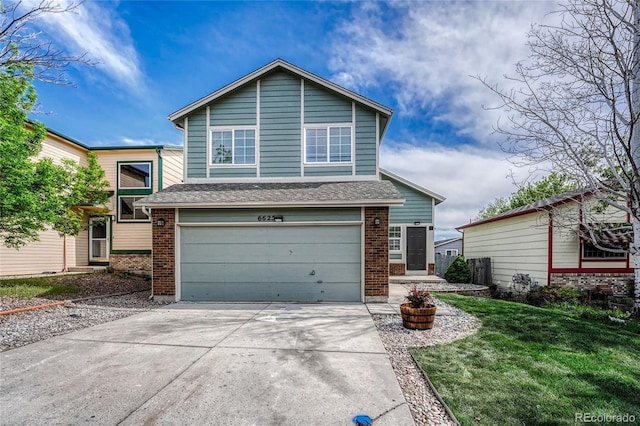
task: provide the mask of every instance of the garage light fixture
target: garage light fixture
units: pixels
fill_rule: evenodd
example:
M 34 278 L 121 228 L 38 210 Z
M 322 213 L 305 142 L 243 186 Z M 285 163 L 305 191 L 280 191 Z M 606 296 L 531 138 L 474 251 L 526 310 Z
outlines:
M 163 219 L 158 219 L 157 222 L 157 226 L 162 227 L 165 225 L 165 220 Z
M 380 219 L 379 217 L 375 217 L 373 222 L 375 226 L 379 226 L 380 224 Z
M 420 225 L 421 222 L 419 221 L 415 221 L 414 224 L 416 226 Z

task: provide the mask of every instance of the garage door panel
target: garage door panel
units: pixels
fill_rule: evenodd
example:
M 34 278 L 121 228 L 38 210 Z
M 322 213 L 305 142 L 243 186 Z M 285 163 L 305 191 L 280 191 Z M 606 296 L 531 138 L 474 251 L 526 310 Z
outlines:
M 314 243 L 336 244 L 347 242 L 359 241 L 360 228 L 353 226 L 279 226 L 257 227 L 237 227 L 222 226 L 218 227 L 182 227 L 182 235 L 188 234 L 188 240 L 189 244 L 233 243 L 242 244 L 251 244 L 268 241 L 272 243 L 293 243 L 310 242 L 311 237 Z
M 342 243 L 340 248 L 336 249 L 337 244 L 325 244 L 317 243 L 304 245 L 287 243 L 279 244 L 225 244 L 225 251 L 213 251 L 209 249 L 209 245 L 197 244 L 187 244 L 182 247 L 181 255 L 192 263 L 204 263 L 219 264 L 236 263 L 241 264 L 270 263 L 303 263 L 350 262 L 360 263 L 361 259 L 359 248 L 360 243 Z
M 218 264 L 214 269 L 210 264 L 196 263 L 184 263 L 182 267 L 188 269 L 188 274 L 185 274 L 190 282 L 205 282 L 209 283 L 224 282 L 256 282 L 315 283 L 319 281 L 328 282 L 342 282 L 347 277 L 359 275 L 360 269 L 360 263 L 331 263 L 307 265 L 275 264 L 238 264 L 234 263 L 224 264 Z
M 347 282 L 300 285 L 293 287 L 285 283 L 257 283 L 253 282 L 241 283 L 217 283 L 214 287 L 210 283 L 184 282 L 190 290 L 189 295 L 183 295 L 182 300 L 201 301 L 217 300 L 243 302 L 260 302 L 264 301 L 293 302 L 303 301 L 314 302 L 332 302 L 355 301 L 360 300 L 360 290 Z
M 360 226 L 277 226 L 241 226 L 182 227 L 180 233 L 180 262 L 181 300 L 244 301 L 359 301 L 361 297 L 361 257 Z

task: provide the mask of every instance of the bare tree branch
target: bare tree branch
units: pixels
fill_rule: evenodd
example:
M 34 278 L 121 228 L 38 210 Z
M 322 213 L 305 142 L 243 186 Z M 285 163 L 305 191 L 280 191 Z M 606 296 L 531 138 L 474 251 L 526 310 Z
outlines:
M 15 64 L 29 67 L 33 74 L 33 78 L 43 82 L 61 85 L 74 85 L 65 78 L 66 69 L 72 64 L 95 65 L 85 54 L 77 55 L 69 55 L 61 49 L 55 47 L 52 41 L 45 39 L 43 34 L 33 25 L 36 20 L 48 14 L 75 13 L 81 2 L 62 5 L 54 0 L 41 0 L 37 5 L 27 9 L 22 1 L 9 3 L 5 6 L 0 1 L 0 72 Z

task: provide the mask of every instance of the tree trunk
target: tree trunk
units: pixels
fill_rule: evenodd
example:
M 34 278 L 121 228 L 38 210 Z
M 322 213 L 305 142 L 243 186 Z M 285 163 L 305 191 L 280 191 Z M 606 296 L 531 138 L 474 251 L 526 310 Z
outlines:
M 639 124 L 640 112 L 640 2 L 636 2 L 634 6 L 634 21 L 635 37 L 633 57 L 632 97 L 631 104 L 632 109 L 631 114 L 632 123 L 631 126 L 631 138 L 630 145 L 632 156 L 634 169 L 632 175 L 634 179 L 630 186 L 631 219 L 634 234 L 633 238 L 634 242 L 630 252 L 634 257 L 634 317 L 640 317 L 640 220 L 640 201 L 639 197 L 640 193 L 640 179 L 638 178 L 640 169 L 640 128 Z

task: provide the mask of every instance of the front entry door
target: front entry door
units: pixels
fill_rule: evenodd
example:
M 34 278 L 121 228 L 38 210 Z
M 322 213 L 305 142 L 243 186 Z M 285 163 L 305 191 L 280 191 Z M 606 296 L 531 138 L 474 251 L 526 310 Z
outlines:
M 407 270 L 426 270 L 426 227 L 407 227 Z
M 89 262 L 103 262 L 109 260 L 109 224 L 108 220 L 100 220 L 90 219 L 89 238 Z

